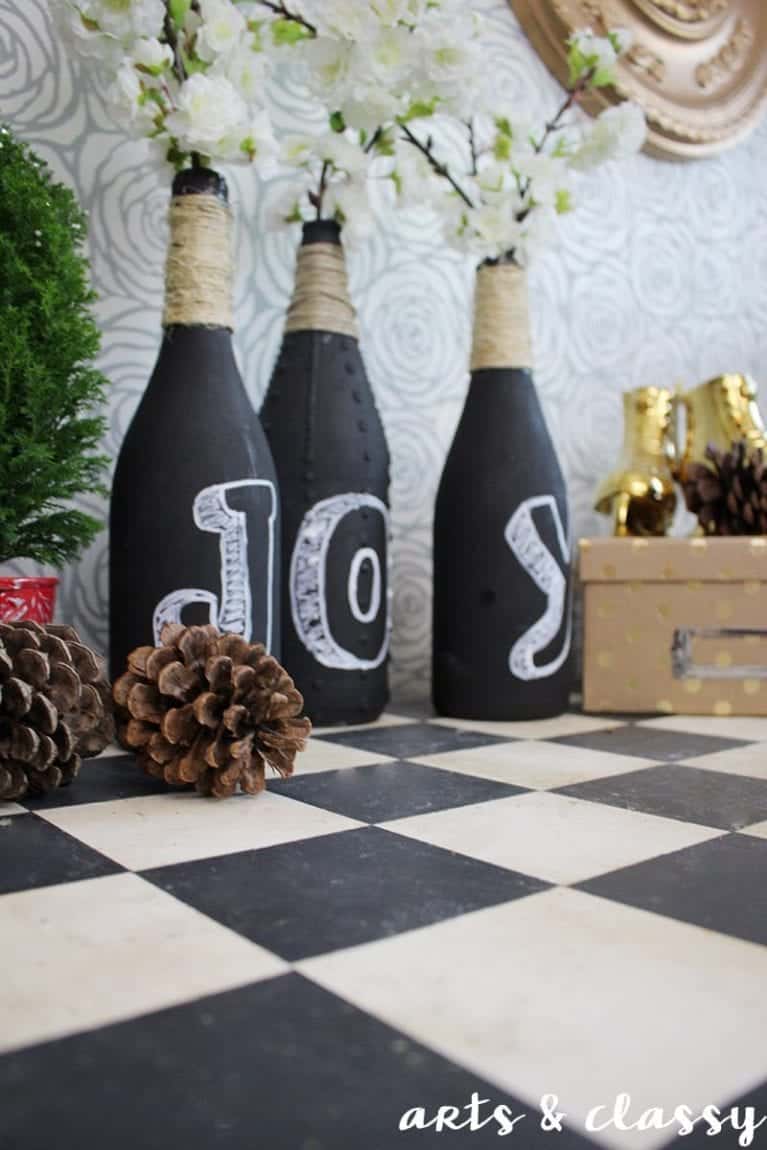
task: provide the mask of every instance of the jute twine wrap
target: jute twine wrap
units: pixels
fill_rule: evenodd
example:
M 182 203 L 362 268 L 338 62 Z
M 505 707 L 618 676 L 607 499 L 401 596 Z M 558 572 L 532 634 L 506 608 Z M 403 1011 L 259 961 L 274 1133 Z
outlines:
M 311 330 L 332 332 L 357 338 L 359 334 L 356 315 L 349 297 L 345 262 L 343 250 L 339 245 L 327 243 L 317 243 L 303 246 L 299 249 L 297 262 L 295 289 L 286 320 L 285 332 L 293 332 Z
M 529 307 L 526 275 L 525 270 L 510 264 L 482 266 L 478 271 L 475 302 L 474 337 L 471 364 L 472 372 L 487 368 L 519 367 L 533 368 L 533 360 L 530 331 Z
M 166 295 L 163 325 L 197 325 L 233 328 L 232 282 L 233 272 L 232 247 L 232 219 L 230 209 L 213 195 L 196 194 L 173 197 L 169 211 L 170 239 L 166 267 Z

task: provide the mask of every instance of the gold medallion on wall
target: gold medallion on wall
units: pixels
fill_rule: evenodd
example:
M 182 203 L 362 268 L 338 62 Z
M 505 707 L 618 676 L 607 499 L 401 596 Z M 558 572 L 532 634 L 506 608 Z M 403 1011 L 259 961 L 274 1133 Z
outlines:
M 616 89 L 601 90 L 584 101 L 584 107 L 593 114 L 624 97 L 637 101 L 644 109 L 648 120 L 648 151 L 667 158 L 690 159 L 711 155 L 738 142 L 755 126 L 767 106 L 767 0 L 510 0 L 511 5 L 537 52 L 562 83 L 567 79 L 566 40 L 573 31 L 589 26 L 598 34 L 615 27 L 629 28 L 633 37 L 631 49 L 619 63 Z

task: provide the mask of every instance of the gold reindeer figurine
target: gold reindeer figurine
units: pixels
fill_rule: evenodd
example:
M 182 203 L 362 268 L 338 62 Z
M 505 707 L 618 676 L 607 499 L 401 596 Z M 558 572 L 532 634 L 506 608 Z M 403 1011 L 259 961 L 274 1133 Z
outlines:
M 706 463 L 706 447 L 710 444 L 721 450 L 729 450 L 736 440 L 744 439 L 751 448 L 767 447 L 767 435 L 757 401 L 757 385 L 751 378 L 740 374 L 725 374 L 710 380 L 687 392 L 683 397 L 686 414 L 686 429 L 684 449 L 681 455 L 677 477 L 684 483 L 686 468 L 690 463 Z
M 624 394 L 624 432 L 623 449 L 618 465 L 598 488 L 595 510 L 613 517 L 615 536 L 663 536 L 673 520 L 676 505 L 676 495 L 672 470 L 675 454 L 675 436 L 672 428 L 675 412 L 675 398 L 672 390 L 656 387 L 644 387 Z

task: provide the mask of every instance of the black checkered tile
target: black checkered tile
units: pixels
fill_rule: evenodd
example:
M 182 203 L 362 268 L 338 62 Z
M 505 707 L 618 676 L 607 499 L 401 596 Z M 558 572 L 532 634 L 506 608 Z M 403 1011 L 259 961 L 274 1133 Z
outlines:
M 68 834 L 31 814 L 19 815 L 1 821 L 0 830 L 0 894 L 77 881 L 114 873 L 121 869 L 115 863 Z
M 552 725 L 448 725 L 413 715 L 366 728 L 319 732 L 292 780 L 271 780 L 267 795 L 218 803 L 171 790 L 146 777 L 125 754 L 88 763 L 71 789 L 0 807 L 0 929 L 6 961 L 0 987 L 1 1150 L 163 1148 L 306 1150 L 479 1148 L 499 1145 L 493 1107 L 524 1115 L 508 1145 L 583 1150 L 608 1143 L 582 1126 L 587 1111 L 625 1089 L 639 1110 L 655 1105 L 754 1105 L 767 1114 L 767 1016 L 767 769 L 767 724 L 712 726 L 707 734 L 616 718 L 612 728 L 579 717 L 564 727 L 581 733 L 555 737 Z M 541 1131 L 538 1101 L 553 1092 L 567 1118 L 559 1135 Z M 692 1150 L 738 1145 L 730 1131 L 713 1140 L 698 1130 L 684 1142 Z M 401 1133 L 400 1116 L 421 1106 L 430 1126 Z M 449 1129 L 481 1104 L 482 1129 Z M 449 1122 L 440 1134 L 433 1124 L 441 1106 Z
M 530 894 L 547 885 L 539 881 L 387 832 L 380 828 L 368 827 L 328 836 L 145 872 L 145 877 L 175 896 L 290 961 L 368 942 Z
M 411 722 L 388 727 L 373 727 L 368 730 L 356 729 L 352 731 L 324 734 L 320 731 L 318 736 L 327 741 L 361 750 L 370 751 L 400 759 L 404 759 L 501 743 L 506 740 L 498 736 L 473 730 L 462 730 L 436 724 Z M 510 729 L 508 738 L 514 738 L 513 729 Z
M 410 762 L 395 762 L 359 767 L 352 771 L 330 771 L 271 783 L 270 790 L 369 823 L 378 823 L 403 817 L 491 800 L 522 792 L 523 788 L 433 768 Z
M 628 810 L 639 811 L 730 830 L 736 830 L 767 820 L 767 781 L 672 764 L 658 766 L 606 779 L 599 779 L 562 788 L 560 792 L 578 798 L 622 807 Z
M 612 728 L 563 737 L 555 741 L 566 745 L 577 746 L 665 762 L 678 762 L 691 758 L 730 749 L 744 744 L 743 740 L 698 734 L 693 731 L 685 732 L 663 731 L 637 723 L 630 723 Z
M 759 881 L 755 876 L 767 874 L 767 840 L 744 835 L 727 835 L 587 881 L 578 886 L 582 890 L 712 930 L 767 945 L 767 884 Z

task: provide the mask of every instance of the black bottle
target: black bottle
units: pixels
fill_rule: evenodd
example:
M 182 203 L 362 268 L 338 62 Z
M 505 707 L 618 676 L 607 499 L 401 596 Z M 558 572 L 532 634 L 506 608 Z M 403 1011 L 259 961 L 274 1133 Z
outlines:
M 532 378 L 525 273 L 511 264 L 486 264 L 479 270 L 475 311 L 475 339 L 469 395 L 442 476 L 436 504 L 434 539 L 433 697 L 437 712 L 450 717 L 505 721 L 551 717 L 567 710 L 571 683 L 572 586 L 569 521 L 565 484 Z
M 349 300 L 339 226 L 330 220 L 306 224 L 298 257 L 295 295 L 288 315 L 283 343 L 261 414 L 277 470 L 282 499 L 283 531 L 282 633 L 284 661 L 304 696 L 307 715 L 318 725 L 362 723 L 378 718 L 388 700 L 387 670 L 389 635 L 388 549 L 389 455 L 384 432 L 360 353 L 354 312 Z
M 114 476 L 110 513 L 110 634 L 112 675 L 124 671 L 126 655 L 138 645 L 157 643 L 163 622 L 208 623 L 262 642 L 279 656 L 280 625 L 279 606 L 280 526 L 277 481 L 269 447 L 256 414 L 247 397 L 233 353 L 231 330 L 231 217 L 225 180 L 212 170 L 197 168 L 181 172 L 174 178 L 163 339 L 155 369 L 123 442 Z

